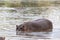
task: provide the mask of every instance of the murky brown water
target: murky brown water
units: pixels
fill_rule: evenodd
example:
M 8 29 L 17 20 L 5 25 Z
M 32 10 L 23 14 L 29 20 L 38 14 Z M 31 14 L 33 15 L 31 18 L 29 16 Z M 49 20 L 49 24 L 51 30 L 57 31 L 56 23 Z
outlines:
M 22 8 L 17 8 L 19 9 L 13 8 L 6 8 L 8 7 L 2 8 L 1 6 L 0 11 L 0 36 L 6 37 L 6 40 L 36 40 L 43 39 L 41 40 L 47 39 L 45 40 L 51 39 L 60 38 L 59 34 L 60 36 L 60 26 L 59 28 L 60 24 L 60 21 L 59 23 L 60 17 L 60 8 L 58 7 L 48 7 L 44 8 L 46 7 L 39 8 L 35 7 L 36 8 L 31 7 L 27 7 L 26 9 L 26 7 Z M 46 18 L 52 21 L 53 23 L 53 28 L 54 26 L 53 30 L 54 31 L 49 33 L 45 32 L 35 32 L 29 33 L 27 34 L 31 34 L 26 36 L 27 35 L 23 35 L 24 33 L 20 35 L 16 35 L 16 25 L 18 25 L 24 22 L 33 20 L 41 18 Z

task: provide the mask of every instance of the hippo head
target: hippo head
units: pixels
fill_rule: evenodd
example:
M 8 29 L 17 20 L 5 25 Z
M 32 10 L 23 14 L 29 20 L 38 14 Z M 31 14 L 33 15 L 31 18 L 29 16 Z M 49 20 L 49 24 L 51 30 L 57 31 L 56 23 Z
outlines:
M 16 31 L 24 31 L 25 29 L 24 30 L 24 25 L 22 24 L 20 25 L 16 25 Z

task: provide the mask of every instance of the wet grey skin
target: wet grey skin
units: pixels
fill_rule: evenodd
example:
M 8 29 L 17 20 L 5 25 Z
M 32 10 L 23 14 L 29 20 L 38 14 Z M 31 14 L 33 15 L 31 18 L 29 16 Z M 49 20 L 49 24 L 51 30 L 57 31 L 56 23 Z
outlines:
M 53 25 L 51 21 L 47 19 L 39 19 L 31 21 L 27 22 L 22 23 L 24 24 L 16 25 L 16 31 L 27 32 L 52 32 L 53 28 Z

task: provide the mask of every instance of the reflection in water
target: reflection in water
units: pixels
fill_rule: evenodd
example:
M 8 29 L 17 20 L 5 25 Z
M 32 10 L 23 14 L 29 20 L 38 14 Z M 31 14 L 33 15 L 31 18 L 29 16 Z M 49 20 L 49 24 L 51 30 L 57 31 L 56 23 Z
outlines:
M 41 10 L 41 8 L 40 9 L 38 8 L 35 9 L 35 8 L 32 8 L 30 7 L 30 8 L 28 7 L 28 8 L 23 8 L 18 10 L 16 9 L 16 11 L 10 12 L 7 11 L 9 8 L 7 8 L 7 10 L 6 10 L 6 8 L 3 10 L 2 9 L 0 10 L 0 36 L 5 36 L 6 37 L 6 40 L 20 40 L 21 39 L 21 40 L 36 40 L 36 39 L 44 39 L 47 38 L 48 39 L 48 38 L 51 38 L 52 39 L 52 38 L 60 38 L 59 34 L 60 35 L 60 28 L 59 25 L 60 25 L 60 22 L 59 21 L 60 19 L 59 19 L 59 16 L 60 16 L 60 9 L 56 7 L 47 7 L 49 9 L 45 10 L 46 8 L 44 9 L 44 7 L 42 9 L 44 9 L 44 10 L 42 10 L 42 12 L 40 11 Z M 26 21 L 31 21 L 31 20 L 39 19 L 39 18 L 46 18 L 50 20 L 53 22 L 53 27 L 54 27 L 53 32 L 49 32 L 48 34 L 47 32 L 32 32 L 32 33 L 22 33 L 20 32 L 20 35 L 16 35 L 16 25 L 19 25 L 22 24 L 23 22 L 26 22 Z M 14 9 L 15 10 L 15 8 L 11 9 L 12 10 Z M 36 11 L 32 11 L 32 9 Z M 16 11 L 18 11 L 16 12 Z M 26 13 L 24 14 L 24 13 Z M 37 13 L 39 13 L 37 14 Z M 56 14 L 56 13 L 58 13 Z M 23 34 L 25 34 L 23 35 Z M 39 9 L 39 10 L 38 9 Z M 1 10 L 2 10 L 2 11 Z M 44 10 L 45 10 L 45 11 Z M 27 13 L 27 14 L 26 14 Z M 59 24 L 58 23 L 59 23 Z M 17 32 L 18 33 L 18 32 Z
M 43 38 L 47 39 L 45 38 L 50 39 L 52 35 L 52 32 L 24 32 L 18 31 L 17 30 L 16 35 L 21 35 L 29 37 L 34 37 L 34 36 L 38 38 L 42 38 L 45 39 Z

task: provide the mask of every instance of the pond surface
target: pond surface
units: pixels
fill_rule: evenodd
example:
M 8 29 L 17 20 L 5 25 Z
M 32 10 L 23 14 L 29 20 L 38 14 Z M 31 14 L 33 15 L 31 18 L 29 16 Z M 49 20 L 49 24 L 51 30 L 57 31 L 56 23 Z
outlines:
M 0 36 L 5 37 L 6 37 L 6 40 L 37 40 L 41 39 L 42 40 L 46 39 L 46 40 L 50 39 L 48 40 L 52 39 L 51 40 L 55 39 L 59 39 L 60 38 L 59 34 L 60 36 L 60 20 L 59 22 L 60 18 L 60 8 L 58 7 L 43 7 L 41 8 L 37 7 L 33 8 L 35 7 L 31 7 L 17 8 L 10 8 L 4 7 L 0 7 Z M 26 35 L 28 36 L 24 35 L 16 35 L 16 25 L 20 25 L 22 23 L 28 21 L 30 21 L 35 20 L 40 18 L 45 18 L 51 20 L 53 23 L 53 31 L 49 33 L 45 32 L 36 32 L 28 33 L 31 35 Z

